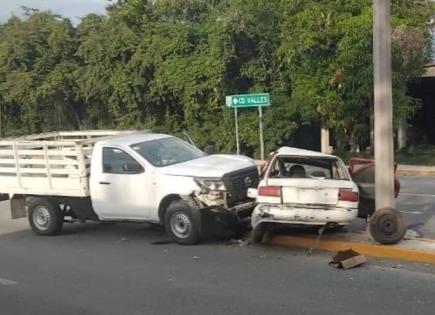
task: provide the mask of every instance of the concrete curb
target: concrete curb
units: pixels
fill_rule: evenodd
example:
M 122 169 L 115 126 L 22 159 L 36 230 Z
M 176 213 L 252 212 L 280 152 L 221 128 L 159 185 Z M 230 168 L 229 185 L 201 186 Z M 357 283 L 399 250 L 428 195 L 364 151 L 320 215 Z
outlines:
M 403 176 L 435 176 L 435 167 L 431 166 L 426 166 L 406 165 L 399 165 L 397 169 L 397 174 Z
M 372 257 L 393 259 L 424 263 L 435 264 L 435 243 L 431 240 L 405 240 L 397 245 L 386 246 L 373 243 L 354 240 L 350 236 L 350 240 L 336 238 L 316 241 L 316 236 L 300 236 L 278 235 L 269 236 L 267 243 L 271 245 L 312 249 L 316 249 L 335 252 L 343 250 L 352 249 L 361 254 Z

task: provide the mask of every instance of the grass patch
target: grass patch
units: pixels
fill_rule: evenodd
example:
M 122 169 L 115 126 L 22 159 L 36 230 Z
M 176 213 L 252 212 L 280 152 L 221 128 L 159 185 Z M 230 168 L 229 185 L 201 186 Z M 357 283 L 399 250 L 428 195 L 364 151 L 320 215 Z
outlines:
M 398 164 L 415 165 L 431 166 L 435 165 L 435 146 L 425 146 L 423 147 L 418 147 L 411 151 L 405 151 L 396 153 L 395 158 Z
M 429 166 L 435 166 L 435 146 L 426 145 L 422 146 L 416 147 L 412 149 L 408 149 L 404 151 L 395 152 L 395 162 L 398 164 L 408 165 Z M 344 153 L 335 152 L 334 154 L 342 158 L 345 163 L 349 163 L 350 159 L 353 157 L 374 158 L 373 154 L 363 152 L 359 153 L 352 153 L 348 152 Z

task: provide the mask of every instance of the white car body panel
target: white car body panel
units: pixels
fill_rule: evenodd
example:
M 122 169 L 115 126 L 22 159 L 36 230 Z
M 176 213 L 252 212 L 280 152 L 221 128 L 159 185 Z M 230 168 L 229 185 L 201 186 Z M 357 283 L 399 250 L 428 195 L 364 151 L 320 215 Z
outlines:
M 256 199 L 258 204 L 253 212 L 251 222 L 254 228 L 261 223 L 274 223 L 308 225 L 324 225 L 330 223 L 341 225 L 346 225 L 356 218 L 357 214 L 358 202 L 354 202 L 339 200 L 338 196 L 340 189 L 344 189 L 354 192 L 358 192 L 357 185 L 352 181 L 350 176 L 342 161 L 337 157 L 313 151 L 285 147 L 278 150 L 271 163 L 266 171 L 265 176 L 260 182 L 259 187 L 266 187 L 270 186 L 281 187 L 281 196 L 262 196 L 258 194 Z M 280 157 L 300 157 L 337 159 L 339 164 L 349 180 L 318 178 L 268 178 L 270 170 L 275 160 Z

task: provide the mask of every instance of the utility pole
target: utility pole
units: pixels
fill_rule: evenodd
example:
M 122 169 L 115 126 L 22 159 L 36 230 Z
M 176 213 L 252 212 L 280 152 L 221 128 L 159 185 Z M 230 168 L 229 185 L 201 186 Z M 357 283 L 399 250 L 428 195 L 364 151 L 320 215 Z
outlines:
M 394 175 L 393 130 L 392 90 L 391 57 L 391 41 L 390 18 L 390 0 L 374 0 L 374 101 L 375 123 L 375 163 L 376 171 L 375 175 L 376 191 L 376 209 L 387 208 L 387 207 L 394 208 Z
M 391 39 L 390 16 L 390 0 L 373 0 L 374 21 L 373 36 L 374 80 L 374 97 L 375 169 L 375 194 L 376 212 L 370 220 L 370 233 L 375 240 L 381 243 L 388 244 L 397 243 L 402 239 L 406 229 L 400 213 L 394 209 L 395 205 L 394 194 L 394 155 L 393 122 L 392 81 L 391 56 Z

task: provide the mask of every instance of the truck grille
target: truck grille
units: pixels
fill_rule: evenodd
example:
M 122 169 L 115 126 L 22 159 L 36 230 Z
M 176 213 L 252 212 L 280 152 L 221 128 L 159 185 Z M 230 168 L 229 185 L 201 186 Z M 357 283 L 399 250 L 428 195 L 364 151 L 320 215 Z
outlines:
M 225 174 L 223 177 L 223 181 L 227 190 L 227 205 L 232 206 L 236 204 L 247 200 L 247 189 L 252 187 L 253 188 L 257 188 L 259 181 L 259 176 L 258 171 L 256 166 L 251 167 Z

